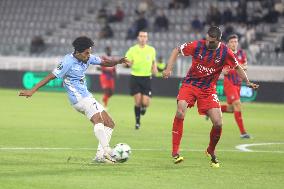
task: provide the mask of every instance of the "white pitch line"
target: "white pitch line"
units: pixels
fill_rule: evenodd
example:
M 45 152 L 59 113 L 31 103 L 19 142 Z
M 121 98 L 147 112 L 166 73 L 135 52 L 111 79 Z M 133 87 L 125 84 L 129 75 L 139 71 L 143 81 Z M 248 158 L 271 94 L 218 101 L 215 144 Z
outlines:
M 284 143 L 254 143 L 250 144 L 245 144 L 237 145 L 235 148 L 243 152 L 257 152 L 257 151 L 249 149 L 248 148 L 248 147 L 253 146 L 258 146 L 269 145 L 280 144 L 284 144 Z M 283 153 L 283 151 L 274 151 L 272 152 L 279 153 Z M 266 151 L 258 151 L 261 152 L 268 152 Z
M 53 147 L 0 147 L 0 151 L 22 151 L 26 150 L 39 151 L 56 151 L 63 150 L 86 151 L 94 151 L 97 149 L 95 148 L 81 148 L 61 147 L 57 147 L 59 148 Z M 242 144 L 244 145 L 239 145 L 235 147 L 239 150 L 223 150 L 221 149 L 216 151 L 223 152 L 245 152 L 264 153 L 284 153 L 284 151 L 265 151 L 255 150 L 253 151 L 245 148 L 248 146 L 252 146 L 257 144 Z M 134 147 L 133 151 L 166 151 L 170 152 L 170 149 L 155 149 L 147 148 L 135 149 Z M 181 151 L 188 152 L 204 152 L 204 149 L 181 149 Z M 259 143 L 259 145 L 267 144 L 284 144 L 284 143 Z M 244 147 L 240 147 L 238 146 L 243 146 L 246 145 L 248 145 Z

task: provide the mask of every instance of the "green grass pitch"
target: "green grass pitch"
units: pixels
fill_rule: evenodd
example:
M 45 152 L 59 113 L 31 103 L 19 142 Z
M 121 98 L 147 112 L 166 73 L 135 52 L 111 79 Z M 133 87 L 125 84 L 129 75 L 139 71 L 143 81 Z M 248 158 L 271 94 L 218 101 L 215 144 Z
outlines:
M 223 189 L 228 188 L 245 189 L 278 189 L 284 187 L 284 104 L 252 103 L 243 104 L 244 123 L 248 131 L 254 138 L 249 140 L 241 140 L 232 114 L 224 114 L 223 134 L 217 149 L 217 154 L 221 164 L 220 169 L 213 169 L 209 166 L 209 162 L 204 153 L 208 143 L 211 124 L 198 114 L 195 108 L 188 110 L 184 125 L 184 134 L 182 142 L 182 154 L 185 158 L 184 163 L 173 165 L 170 155 L 171 147 L 171 128 L 176 106 L 175 98 L 154 97 L 146 114 L 142 119 L 142 125 L 140 130 L 134 130 L 133 99 L 129 96 L 115 95 L 109 102 L 109 112 L 117 124 L 113 135 L 111 145 L 121 142 L 129 144 L 132 148 L 132 154 L 130 160 L 124 164 L 108 165 L 97 164 L 93 165 L 88 164 L 89 160 L 94 156 L 97 144 L 91 123 L 82 115 L 73 110 L 69 104 L 66 93 L 37 92 L 33 97 L 28 99 L 17 96 L 18 90 L 0 89 L 0 189 L 48 189 L 60 189 L 64 188 L 73 189 L 92 189 L 96 188 L 103 189 L 179 189 L 183 188 L 204 189 Z M 241 152 L 234 147 L 241 144 L 251 144 L 254 143 L 278 143 L 278 144 L 251 146 L 252 152 Z M 101 98 L 101 94 L 94 94 L 97 99 Z M 68 164 L 67 161 L 69 156 L 73 157 Z

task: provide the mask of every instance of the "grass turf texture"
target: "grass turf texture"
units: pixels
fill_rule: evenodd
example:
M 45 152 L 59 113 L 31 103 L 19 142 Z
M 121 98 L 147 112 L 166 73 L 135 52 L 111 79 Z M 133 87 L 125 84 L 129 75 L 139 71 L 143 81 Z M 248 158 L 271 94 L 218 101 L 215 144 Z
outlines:
M 211 123 L 198 115 L 196 108 L 188 110 L 184 125 L 184 134 L 182 142 L 182 154 L 185 158 L 184 163 L 173 165 L 170 155 L 171 143 L 171 128 L 176 105 L 175 98 L 168 98 L 154 97 L 146 114 L 142 119 L 142 125 L 140 130 L 134 130 L 134 124 L 133 99 L 129 96 L 122 96 L 116 95 L 110 99 L 109 112 L 115 121 L 117 125 L 112 138 L 111 145 L 121 142 L 129 144 L 133 149 L 131 158 L 127 163 L 115 165 L 91 165 L 87 163 L 94 156 L 97 142 L 93 134 L 92 124 L 82 115 L 73 110 L 68 101 L 65 93 L 57 93 L 39 92 L 29 99 L 17 96 L 18 90 L 0 89 L 0 95 L 1 102 L 0 114 L 0 189 L 50 188 L 54 189 L 69 188 L 98 188 L 102 189 L 107 188 L 139 189 L 152 188 L 208 188 L 212 189 L 233 188 L 263 189 L 272 188 L 282 188 L 284 184 L 284 144 L 279 144 L 263 146 L 251 146 L 251 150 L 264 152 L 240 152 L 235 149 L 235 145 L 250 143 L 284 143 L 284 104 L 252 103 L 243 103 L 243 111 L 245 126 L 254 139 L 240 140 L 238 129 L 234 121 L 233 114 L 224 114 L 224 121 L 223 134 L 217 149 L 217 154 L 221 164 L 221 168 L 213 169 L 209 167 L 209 162 L 204 153 L 208 143 Z M 67 148 L 65 149 L 17 149 L 3 149 L 16 147 L 31 148 Z M 95 94 L 96 99 L 100 99 L 101 95 Z M 68 156 L 72 159 L 67 163 Z

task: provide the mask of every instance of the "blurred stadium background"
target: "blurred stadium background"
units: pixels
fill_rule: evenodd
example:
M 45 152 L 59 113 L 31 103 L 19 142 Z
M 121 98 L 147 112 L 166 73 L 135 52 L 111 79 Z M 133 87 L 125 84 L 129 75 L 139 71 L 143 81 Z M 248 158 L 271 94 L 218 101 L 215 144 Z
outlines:
M 283 188 L 284 160 L 283 156 L 284 66 L 284 0 L 99 0 L 0 0 L 0 167 L 0 189 L 15 188 L 27 189 L 34 188 L 130 188 L 140 189 L 151 188 L 224 188 L 247 188 L 252 189 Z M 146 116 L 144 116 L 142 129 L 138 132 L 134 131 L 133 108 L 133 100 L 128 94 L 129 69 L 118 67 L 118 75 L 116 83 L 116 93 L 111 99 L 109 111 L 118 126 L 113 135 L 112 145 L 121 142 L 126 142 L 134 149 L 131 159 L 125 164 L 115 166 L 87 165 L 86 161 L 94 155 L 96 144 L 89 121 L 72 109 L 64 93 L 53 93 L 49 91 L 63 91 L 61 80 L 54 80 L 45 87 L 34 98 L 27 100 L 17 96 L 19 89 L 32 87 L 50 71 L 56 67 L 62 56 L 73 51 L 71 44 L 72 40 L 81 35 L 86 35 L 94 39 L 95 43 L 94 53 L 103 55 L 105 46 L 112 46 L 113 55 L 123 56 L 128 48 L 136 42 L 135 33 L 144 26 L 149 33 L 149 43 L 156 48 L 157 57 L 162 56 L 165 62 L 173 48 L 187 41 L 203 38 L 209 25 L 220 25 L 224 38 L 231 33 L 238 33 L 241 47 L 247 51 L 249 65 L 248 74 L 250 79 L 260 84 L 257 94 L 245 87 L 242 93 L 243 101 L 258 101 L 243 104 L 245 122 L 253 139 L 241 141 L 232 115 L 224 114 L 224 126 L 222 140 L 218 148 L 218 154 L 223 167 L 218 170 L 211 170 L 203 156 L 204 147 L 208 144 L 208 132 L 211 124 L 198 115 L 196 109 L 192 110 L 187 118 L 182 146 L 186 161 L 180 166 L 173 165 L 170 158 L 171 124 L 175 109 L 175 100 L 180 80 L 185 74 L 191 63 L 190 58 L 179 58 L 173 77 L 167 80 L 160 78 L 153 78 L 153 99 Z M 101 98 L 101 90 L 98 80 L 98 72 L 94 67 L 90 67 L 87 78 L 90 90 L 94 91 L 97 99 Z M 248 143 L 265 145 L 251 147 L 252 153 L 239 152 L 234 146 Z M 66 160 L 70 156 L 74 156 L 76 161 L 67 165 Z M 224 97 L 221 83 L 219 83 L 218 96 Z M 159 98 L 166 95 L 170 98 Z

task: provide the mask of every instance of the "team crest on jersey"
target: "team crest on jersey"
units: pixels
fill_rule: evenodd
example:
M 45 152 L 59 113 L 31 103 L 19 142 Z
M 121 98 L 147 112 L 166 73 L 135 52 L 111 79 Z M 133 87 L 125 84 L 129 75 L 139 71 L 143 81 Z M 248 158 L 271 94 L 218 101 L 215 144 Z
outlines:
M 221 59 L 220 58 L 216 58 L 215 61 L 216 64 L 220 63 Z
M 151 57 L 149 56 L 151 55 L 147 55 L 146 57 L 147 61 L 149 61 Z
M 62 70 L 63 66 L 61 62 L 57 67 L 57 70 Z

